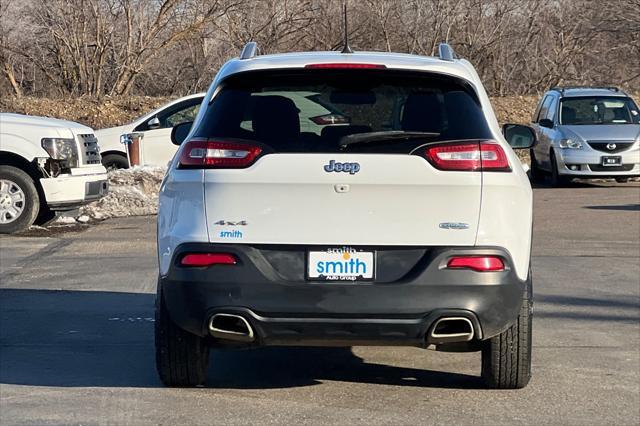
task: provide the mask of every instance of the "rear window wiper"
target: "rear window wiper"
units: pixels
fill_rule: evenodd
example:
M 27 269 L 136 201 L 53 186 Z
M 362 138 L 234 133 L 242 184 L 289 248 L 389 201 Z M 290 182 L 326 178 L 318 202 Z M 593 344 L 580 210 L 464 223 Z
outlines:
M 395 130 L 393 131 L 384 131 L 361 133 L 357 133 L 344 136 L 340 139 L 339 146 L 341 149 L 351 145 L 375 142 L 412 140 L 417 139 L 431 139 L 440 136 L 440 133 L 434 132 L 420 132 Z

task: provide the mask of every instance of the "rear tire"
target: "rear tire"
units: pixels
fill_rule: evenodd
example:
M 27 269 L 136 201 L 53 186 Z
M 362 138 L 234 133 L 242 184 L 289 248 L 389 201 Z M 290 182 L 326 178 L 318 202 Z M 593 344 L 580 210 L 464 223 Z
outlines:
M 10 166 L 0 166 L 0 234 L 9 234 L 19 232 L 27 229 L 33 224 L 40 210 L 40 199 L 34 182 L 30 175 L 20 169 Z
M 570 180 L 570 179 L 560 174 L 558 170 L 558 165 L 556 159 L 555 154 L 552 150 L 550 154 L 551 172 L 551 185 L 556 188 L 561 187 L 567 186 Z
M 209 353 L 209 348 L 204 338 L 192 334 L 178 327 L 171 319 L 163 300 L 162 294 L 159 289 L 156 299 L 155 328 L 156 367 L 161 380 L 168 387 L 191 387 L 204 385 L 206 381 Z
M 545 176 L 542 170 L 540 169 L 534 154 L 533 150 L 530 150 L 530 181 L 533 183 L 540 183 L 544 181 Z
M 120 169 L 125 169 L 129 168 L 129 163 L 126 157 L 122 155 L 116 154 L 108 154 L 102 157 L 102 162 L 103 166 L 109 170 Z
M 490 388 L 499 389 L 517 389 L 524 388 L 529 382 L 531 374 L 532 336 L 532 314 L 533 306 L 531 273 L 530 271 L 523 297 L 522 306 L 516 322 L 508 329 L 502 333 L 482 343 L 482 348 L 481 352 L 482 362 L 481 376 L 486 385 Z

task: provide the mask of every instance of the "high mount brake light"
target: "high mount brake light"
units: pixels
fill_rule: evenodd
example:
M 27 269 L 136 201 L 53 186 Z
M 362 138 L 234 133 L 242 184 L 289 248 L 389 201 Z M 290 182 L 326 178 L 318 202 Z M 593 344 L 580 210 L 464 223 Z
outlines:
M 252 164 L 255 160 L 262 152 L 262 148 L 253 144 L 201 139 L 192 139 L 186 142 L 181 154 L 178 168 L 245 168 Z
M 195 267 L 205 267 L 215 265 L 233 265 L 237 264 L 237 259 L 232 254 L 224 253 L 190 253 L 183 256 L 180 263 L 182 266 Z
M 353 63 L 352 63 L 319 63 L 315 64 L 309 64 L 304 67 L 310 69 L 386 69 L 386 66 L 382 64 Z
M 508 160 L 504 151 L 500 145 L 492 141 L 475 141 L 473 142 L 455 142 L 426 146 L 421 153 L 436 169 L 447 171 L 488 171 L 511 172 Z
M 503 260 L 499 257 L 495 256 L 458 256 L 450 258 L 447 264 L 447 268 L 452 269 L 470 269 L 477 272 L 485 272 L 504 271 L 505 267 Z

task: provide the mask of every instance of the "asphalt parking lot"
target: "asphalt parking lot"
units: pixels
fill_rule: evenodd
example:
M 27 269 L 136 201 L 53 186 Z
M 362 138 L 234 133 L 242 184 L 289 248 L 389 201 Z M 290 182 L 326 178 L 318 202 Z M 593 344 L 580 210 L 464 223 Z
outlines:
M 163 387 L 155 374 L 153 342 L 153 304 L 156 275 L 155 244 L 155 216 L 113 219 L 94 226 L 64 232 L 0 238 L 0 422 L 4 424 L 251 424 L 255 423 L 310 424 L 326 423 L 343 424 L 640 424 L 640 184 L 585 184 L 563 189 L 536 188 L 533 260 L 535 305 L 533 378 L 527 389 L 516 391 L 490 391 L 481 388 L 479 354 L 451 354 L 412 348 L 273 348 L 232 352 L 213 352 L 209 388 L 169 389 Z

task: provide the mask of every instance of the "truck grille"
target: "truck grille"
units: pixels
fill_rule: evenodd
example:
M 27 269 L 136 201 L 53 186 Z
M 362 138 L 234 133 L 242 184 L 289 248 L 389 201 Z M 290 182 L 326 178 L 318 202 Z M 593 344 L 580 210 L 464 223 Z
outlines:
M 88 165 L 99 164 L 101 163 L 101 158 L 100 151 L 97 138 L 92 134 L 79 134 L 78 137 L 78 141 L 80 146 L 81 156 L 83 163 Z
M 628 149 L 633 145 L 634 141 L 586 141 L 593 149 L 604 152 L 611 153 L 615 153 L 624 151 Z

